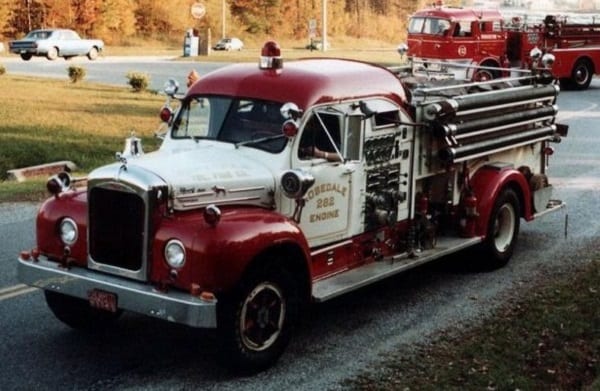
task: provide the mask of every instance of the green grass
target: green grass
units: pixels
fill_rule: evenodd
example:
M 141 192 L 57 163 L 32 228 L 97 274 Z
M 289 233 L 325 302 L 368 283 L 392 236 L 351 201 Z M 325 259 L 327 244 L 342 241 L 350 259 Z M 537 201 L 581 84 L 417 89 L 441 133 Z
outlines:
M 133 132 L 142 139 L 146 150 L 157 149 L 158 142 L 153 135 L 159 124 L 158 114 L 164 98 L 152 92 L 134 93 L 129 89 L 82 82 L 75 84 L 63 81 L 4 75 L 0 77 L 0 90 L 11 92 L 0 98 L 2 109 L 2 120 L 0 124 L 0 180 L 7 179 L 7 170 L 64 160 L 73 161 L 83 173 L 114 160 L 115 152 L 122 150 L 125 138 Z M 25 197 L 26 190 L 31 184 L 19 185 L 5 181 L 0 183 L 0 201 L 17 201 Z
M 480 326 L 458 332 L 443 333 L 430 344 L 419 346 L 413 355 L 399 350 L 383 359 L 376 369 L 369 368 L 354 378 L 344 381 L 345 388 L 366 390 L 462 390 L 600 390 L 600 383 L 597 379 L 600 374 L 600 261 L 595 261 L 580 270 L 566 276 L 550 278 L 529 290 L 520 298 L 508 303 L 493 315 L 485 319 Z

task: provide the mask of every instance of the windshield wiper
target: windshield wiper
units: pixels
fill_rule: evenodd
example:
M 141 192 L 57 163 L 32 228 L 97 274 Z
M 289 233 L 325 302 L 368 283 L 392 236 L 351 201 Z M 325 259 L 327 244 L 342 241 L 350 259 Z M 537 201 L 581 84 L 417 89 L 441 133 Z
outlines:
M 285 137 L 287 137 L 283 134 L 276 134 L 278 135 L 269 136 L 255 139 L 251 140 L 241 141 L 236 143 L 235 146 L 237 148 L 240 146 L 242 146 L 261 143 L 267 141 L 273 140 Z

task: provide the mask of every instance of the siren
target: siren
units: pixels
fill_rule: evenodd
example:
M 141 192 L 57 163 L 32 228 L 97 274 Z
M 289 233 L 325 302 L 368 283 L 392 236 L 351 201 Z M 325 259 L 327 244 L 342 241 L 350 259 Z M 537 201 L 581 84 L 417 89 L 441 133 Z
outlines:
M 283 66 L 283 60 L 281 57 L 281 50 L 279 45 L 274 41 L 267 41 L 262 48 L 260 57 L 259 68 L 267 70 L 269 69 L 274 70 L 280 70 Z

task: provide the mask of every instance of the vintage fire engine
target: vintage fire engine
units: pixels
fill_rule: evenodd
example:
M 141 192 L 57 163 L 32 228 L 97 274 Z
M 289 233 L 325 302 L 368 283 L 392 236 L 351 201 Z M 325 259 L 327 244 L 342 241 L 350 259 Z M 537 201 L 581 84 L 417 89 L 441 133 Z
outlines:
M 439 78 L 446 77 L 472 81 L 487 80 L 513 73 L 528 73 L 535 60 L 531 53 L 552 54 L 555 58 L 552 70 L 554 76 L 560 80 L 563 87 L 575 89 L 587 89 L 595 73 L 600 73 L 600 24 L 594 19 L 588 20 L 582 15 L 561 16 L 549 15 L 537 21 L 532 17 L 527 19 L 517 16 L 508 17 L 498 10 L 489 10 L 447 7 L 439 5 L 418 11 L 412 15 L 409 22 L 407 45 L 401 45 L 400 50 L 402 54 L 406 53 L 414 74 Z
M 48 306 L 57 318 L 73 328 L 93 330 L 105 327 L 126 310 L 198 328 L 216 328 L 224 363 L 238 369 L 256 371 L 270 366 L 281 355 L 305 304 L 325 301 L 468 247 L 480 246 L 483 252 L 472 260 L 482 268 L 497 268 L 507 263 L 515 248 L 521 219 L 527 221 L 565 206 L 551 197 L 552 188 L 545 174 L 553 144 L 567 134 L 567 127 L 556 123 L 558 85 L 532 80 L 528 85 L 495 80 L 480 85 L 449 83 L 439 86 L 413 78 L 404 80 L 389 69 L 368 63 L 337 59 L 309 59 L 283 63 L 278 45 L 271 40 L 263 47 L 259 64 L 234 64 L 205 75 L 188 90 L 177 110 L 162 109 L 170 125 L 159 150 L 143 154 L 138 138 L 130 137 L 115 163 L 91 171 L 84 186 L 77 186 L 66 172 L 48 180 L 48 190 L 54 195 L 42 205 L 37 218 L 37 246 L 20 254 L 18 266 L 20 281 L 43 289 Z M 174 82 L 166 90 L 175 93 Z

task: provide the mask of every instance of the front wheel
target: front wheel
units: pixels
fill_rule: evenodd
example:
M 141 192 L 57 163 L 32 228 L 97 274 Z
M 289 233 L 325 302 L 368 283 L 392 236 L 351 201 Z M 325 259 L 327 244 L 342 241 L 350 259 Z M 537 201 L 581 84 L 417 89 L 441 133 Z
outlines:
M 253 271 L 245 277 L 236 291 L 220 299 L 218 313 L 218 336 L 222 349 L 219 353 L 222 364 L 238 372 L 253 373 L 263 370 L 274 364 L 283 353 L 291 337 L 291 331 L 299 310 L 299 295 L 297 287 L 289 273 L 282 269 L 274 267 L 265 267 Z
M 47 59 L 52 61 L 57 59 L 58 57 L 58 49 L 55 47 L 53 47 L 49 49 L 46 55 Z
M 92 308 L 87 301 L 52 291 L 45 290 L 44 292 L 46 301 L 48 306 L 55 316 L 58 319 L 70 327 L 74 329 L 90 332 L 98 332 L 112 325 L 118 319 L 122 312 L 119 310 L 115 313 Z
M 25 61 L 29 61 L 32 57 L 33 55 L 30 53 L 21 53 L 20 55 L 21 59 L 23 59 Z
M 486 262 L 485 268 L 490 269 L 495 269 L 506 265 L 512 256 L 514 249 L 518 237 L 520 221 L 520 203 L 517 194 L 511 189 L 504 189 L 496 199 L 488 224 L 486 239 L 484 243 L 485 249 L 489 256 Z

